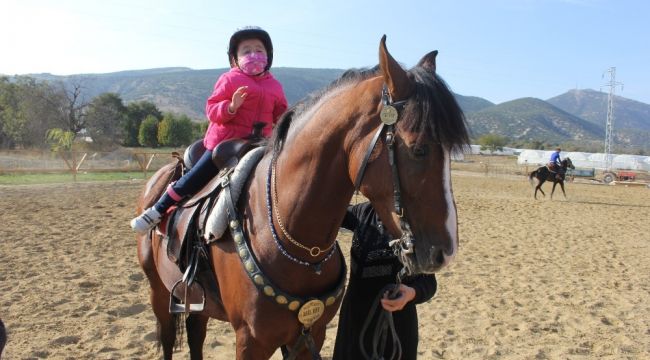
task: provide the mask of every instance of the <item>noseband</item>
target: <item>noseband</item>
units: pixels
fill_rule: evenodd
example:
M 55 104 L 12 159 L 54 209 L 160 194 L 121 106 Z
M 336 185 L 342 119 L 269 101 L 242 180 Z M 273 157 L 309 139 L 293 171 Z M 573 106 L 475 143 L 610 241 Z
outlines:
M 402 110 L 407 100 L 393 102 L 389 94 L 385 84 L 382 89 L 382 99 L 383 107 L 380 113 L 381 125 L 376 131 L 369 145 L 357 174 L 355 182 L 355 191 L 359 190 L 370 157 L 375 147 L 380 136 L 385 133 L 385 140 L 388 150 L 389 163 L 391 167 L 393 186 L 394 208 L 396 213 L 400 219 L 401 238 L 392 240 L 389 244 L 400 259 L 414 252 L 414 238 L 409 224 L 404 213 L 404 207 L 402 206 L 399 174 L 396 162 L 395 153 L 395 125 L 399 119 L 399 110 Z

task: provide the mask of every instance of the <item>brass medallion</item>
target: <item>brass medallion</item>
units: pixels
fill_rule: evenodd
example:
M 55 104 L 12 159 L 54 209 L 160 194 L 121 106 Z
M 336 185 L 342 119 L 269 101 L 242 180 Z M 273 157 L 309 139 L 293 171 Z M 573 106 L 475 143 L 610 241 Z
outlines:
M 321 317 L 324 312 L 325 306 L 323 302 L 317 299 L 309 301 L 302 306 L 299 311 L 298 316 L 299 321 L 307 328 L 309 328 Z
M 387 125 L 391 125 L 396 123 L 398 119 L 399 115 L 397 109 L 394 107 L 390 105 L 384 105 L 380 113 L 380 118 L 383 123 Z

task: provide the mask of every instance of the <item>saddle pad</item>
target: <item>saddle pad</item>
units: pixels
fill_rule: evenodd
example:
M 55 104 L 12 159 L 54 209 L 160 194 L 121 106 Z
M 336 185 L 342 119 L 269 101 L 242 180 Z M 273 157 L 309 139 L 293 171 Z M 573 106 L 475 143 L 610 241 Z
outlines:
M 229 184 L 234 203 L 236 203 L 243 187 L 252 169 L 254 169 L 264 154 L 265 148 L 261 147 L 252 150 L 245 155 L 238 164 L 230 178 Z M 205 239 L 208 244 L 220 238 L 227 229 L 228 225 L 227 208 L 223 191 L 219 196 L 216 204 L 213 208 L 206 223 L 205 232 Z

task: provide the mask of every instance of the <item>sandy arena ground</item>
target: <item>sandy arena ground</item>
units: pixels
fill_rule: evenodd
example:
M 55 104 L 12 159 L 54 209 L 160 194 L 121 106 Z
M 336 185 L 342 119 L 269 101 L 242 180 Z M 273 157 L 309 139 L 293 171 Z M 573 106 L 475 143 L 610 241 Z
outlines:
M 432 301 L 420 306 L 420 359 L 650 359 L 650 188 L 567 184 L 568 198 L 533 200 L 531 187 L 525 179 L 501 179 L 455 173 L 454 188 L 459 211 L 461 246 L 455 264 L 438 275 L 439 289 Z M 0 187 L 0 316 L 7 325 L 9 340 L 3 359 L 160 359 L 155 344 L 155 320 L 148 304 L 148 285 L 137 262 L 135 242 L 127 221 L 134 215 L 133 204 L 143 182 L 133 182 Z M 212 320 L 204 348 L 207 359 L 234 359 L 234 336 L 229 325 Z M 330 358 L 336 321 L 331 324 L 322 356 Z M 186 345 L 177 358 L 189 359 Z M 350 247 L 347 238 L 342 247 Z

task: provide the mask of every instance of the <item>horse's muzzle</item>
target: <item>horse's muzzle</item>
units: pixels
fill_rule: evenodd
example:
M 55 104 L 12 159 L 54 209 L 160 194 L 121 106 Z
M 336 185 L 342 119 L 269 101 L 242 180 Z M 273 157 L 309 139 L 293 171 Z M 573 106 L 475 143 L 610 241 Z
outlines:
M 433 247 L 428 249 L 417 250 L 411 253 L 400 252 L 397 256 L 406 269 L 408 275 L 427 274 L 436 273 L 450 263 L 453 257 L 446 255 L 444 250 Z

